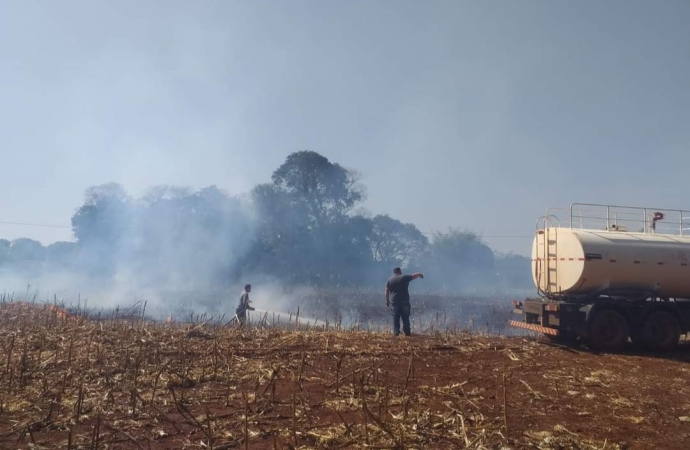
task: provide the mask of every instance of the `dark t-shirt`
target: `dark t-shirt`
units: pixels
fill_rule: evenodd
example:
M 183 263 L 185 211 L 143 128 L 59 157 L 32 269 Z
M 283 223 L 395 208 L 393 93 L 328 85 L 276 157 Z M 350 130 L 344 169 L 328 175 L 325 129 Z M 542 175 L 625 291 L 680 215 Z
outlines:
M 387 286 L 389 293 L 389 298 L 392 305 L 404 305 L 410 303 L 410 298 L 408 288 L 410 283 L 413 279 L 411 275 L 393 275 L 387 282 Z

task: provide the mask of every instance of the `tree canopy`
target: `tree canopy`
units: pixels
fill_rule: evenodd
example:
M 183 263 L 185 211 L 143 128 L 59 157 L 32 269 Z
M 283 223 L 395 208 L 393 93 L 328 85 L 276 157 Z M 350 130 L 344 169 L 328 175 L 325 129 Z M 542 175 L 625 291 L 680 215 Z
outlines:
M 0 268 L 10 268 L 19 261 L 32 261 L 49 270 L 70 269 L 104 279 L 123 277 L 145 285 L 173 287 L 194 287 L 226 284 L 257 276 L 268 277 L 295 284 L 380 286 L 395 266 L 425 270 L 433 290 L 457 290 L 478 289 L 500 285 L 524 286 L 529 279 L 528 260 L 520 256 L 496 254 L 474 233 L 457 229 L 434 233 L 430 239 L 413 224 L 402 222 L 387 215 L 366 216 L 353 212 L 366 196 L 357 171 L 343 167 L 314 151 L 300 151 L 290 155 L 273 173 L 270 182 L 255 186 L 246 199 L 241 200 L 213 186 L 197 190 L 179 186 L 153 186 L 139 198 L 132 198 L 120 184 L 112 183 L 86 188 L 84 201 L 72 218 L 72 228 L 77 242 L 53 244 L 47 247 L 28 239 L 0 240 Z

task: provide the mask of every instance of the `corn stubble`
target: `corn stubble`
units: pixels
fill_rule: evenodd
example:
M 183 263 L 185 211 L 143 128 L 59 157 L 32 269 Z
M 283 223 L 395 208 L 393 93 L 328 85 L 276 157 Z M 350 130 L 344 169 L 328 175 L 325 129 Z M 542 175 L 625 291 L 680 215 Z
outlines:
M 510 445 L 505 372 L 497 378 L 502 394 L 493 399 L 473 397 L 464 390 L 460 375 L 456 384 L 440 385 L 420 367 L 420 353 L 455 348 L 467 354 L 487 347 L 465 332 L 437 332 L 424 338 L 423 343 L 412 345 L 409 339 L 392 339 L 391 335 L 344 328 L 340 325 L 279 327 L 266 316 L 258 323 L 241 328 L 203 317 L 191 323 L 155 323 L 134 317 L 96 318 L 72 314 L 54 305 L 5 302 L 0 303 L 0 447 L 90 449 L 125 448 L 202 448 L 206 449 L 253 448 L 499 448 Z

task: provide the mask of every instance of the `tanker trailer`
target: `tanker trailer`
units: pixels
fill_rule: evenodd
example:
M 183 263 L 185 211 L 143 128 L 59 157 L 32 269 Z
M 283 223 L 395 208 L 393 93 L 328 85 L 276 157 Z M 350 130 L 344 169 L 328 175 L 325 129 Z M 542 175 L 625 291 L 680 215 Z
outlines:
M 532 248 L 532 278 L 539 294 L 538 298 L 513 302 L 514 312 L 522 315 L 522 320 L 509 321 L 511 326 L 539 332 L 556 339 L 569 340 L 578 339 L 601 351 L 619 351 L 631 340 L 635 345 L 656 350 L 669 350 L 676 346 L 681 335 L 690 332 L 690 211 L 575 203 L 567 210 L 550 210 L 538 220 Z

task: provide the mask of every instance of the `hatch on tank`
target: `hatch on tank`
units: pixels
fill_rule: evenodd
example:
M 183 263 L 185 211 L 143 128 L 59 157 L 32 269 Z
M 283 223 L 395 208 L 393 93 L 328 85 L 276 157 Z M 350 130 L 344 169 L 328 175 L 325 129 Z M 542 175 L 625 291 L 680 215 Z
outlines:
M 629 230 L 629 228 L 628 227 L 616 224 L 612 224 L 609 228 L 609 231 L 615 231 L 624 232 L 628 232 Z

